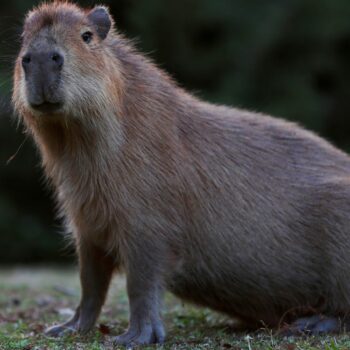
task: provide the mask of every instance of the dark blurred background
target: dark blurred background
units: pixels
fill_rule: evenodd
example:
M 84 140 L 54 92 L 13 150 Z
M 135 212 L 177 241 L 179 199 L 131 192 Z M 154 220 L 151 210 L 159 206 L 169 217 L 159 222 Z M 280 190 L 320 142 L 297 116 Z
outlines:
M 137 39 L 139 49 L 148 54 L 185 87 L 199 96 L 210 101 L 255 110 L 296 121 L 326 138 L 344 150 L 350 151 L 350 0 L 178 0 L 174 1 L 154 0 L 116 0 L 103 2 L 110 7 L 119 29 L 129 37 Z M 31 141 L 27 140 L 22 146 L 24 135 L 12 114 L 10 102 L 13 63 L 20 44 L 21 23 L 26 12 L 40 2 L 21 0 L 13 0 L 0 2 L 0 263 L 70 262 L 72 257 L 60 234 L 60 223 L 54 217 L 54 206 L 40 169 L 38 155 Z M 94 1 L 78 1 L 83 6 L 94 6 Z M 17 154 L 9 163 L 8 161 L 20 149 Z

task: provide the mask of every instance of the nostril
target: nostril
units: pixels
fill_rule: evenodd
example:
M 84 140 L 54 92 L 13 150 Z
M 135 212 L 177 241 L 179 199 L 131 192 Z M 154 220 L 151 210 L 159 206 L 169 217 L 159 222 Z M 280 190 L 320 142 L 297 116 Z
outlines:
M 63 64 L 63 56 L 60 54 L 56 52 L 55 52 L 51 55 L 51 59 L 56 63 L 59 68 L 61 68 Z
M 52 54 L 52 60 L 57 61 L 55 62 L 59 61 L 60 57 L 61 56 L 57 53 L 53 53 L 55 54 Z
M 23 56 L 22 59 L 22 64 L 23 66 L 27 66 L 31 61 L 31 56 L 28 54 L 27 54 Z

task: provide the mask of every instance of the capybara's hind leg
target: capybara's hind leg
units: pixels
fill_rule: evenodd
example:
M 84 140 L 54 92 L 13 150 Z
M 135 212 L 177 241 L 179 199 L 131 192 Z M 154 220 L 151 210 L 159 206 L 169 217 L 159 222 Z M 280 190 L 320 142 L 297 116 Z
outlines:
M 78 246 L 79 252 L 80 277 L 81 281 L 82 294 L 80 304 L 73 318 L 65 323 L 48 328 L 45 333 L 49 336 L 56 337 L 64 335 L 68 333 L 75 332 L 86 333 L 93 327 L 98 317 L 106 296 L 114 267 L 113 260 L 103 252 L 88 242 L 81 242 Z

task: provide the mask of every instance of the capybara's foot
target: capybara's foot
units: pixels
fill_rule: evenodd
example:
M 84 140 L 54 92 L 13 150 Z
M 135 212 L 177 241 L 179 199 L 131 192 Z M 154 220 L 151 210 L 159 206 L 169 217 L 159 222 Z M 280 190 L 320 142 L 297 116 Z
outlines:
M 45 330 L 45 335 L 51 337 L 60 337 L 68 335 L 70 335 L 77 332 L 77 328 L 75 324 L 58 324 L 60 325 L 55 325 L 50 327 Z
M 164 343 L 165 339 L 165 332 L 162 324 L 160 322 L 156 324 L 147 324 L 143 326 L 139 329 L 131 328 L 126 332 L 121 335 L 114 338 L 115 344 L 119 345 L 123 345 L 129 348 L 140 345 L 155 344 L 160 344 Z
M 305 335 L 303 334 L 312 335 L 317 335 L 322 334 L 339 332 L 341 328 L 341 322 L 338 318 L 332 317 L 327 317 L 323 315 L 312 315 L 314 316 L 300 318 L 298 319 L 285 329 L 281 331 L 281 335 Z
M 71 320 L 62 324 L 56 325 L 50 327 L 45 330 L 45 335 L 52 337 L 60 337 L 73 334 L 76 333 L 85 334 L 87 333 L 93 328 L 94 324 L 94 318 L 91 317 L 82 319 L 77 317 L 77 315 L 75 315 L 75 317 Z

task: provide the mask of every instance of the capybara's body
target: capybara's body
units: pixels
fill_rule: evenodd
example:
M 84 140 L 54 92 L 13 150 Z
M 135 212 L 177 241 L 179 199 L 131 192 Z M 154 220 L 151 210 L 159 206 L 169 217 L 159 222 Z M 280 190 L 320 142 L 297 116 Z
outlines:
M 73 319 L 49 330 L 49 334 L 58 335 L 68 328 L 84 332 L 92 327 L 100 312 L 113 270 L 126 271 L 131 314 L 129 331 L 115 340 L 123 344 L 141 344 L 165 340 L 160 315 L 161 291 L 168 289 L 183 299 L 218 310 L 250 323 L 277 326 L 290 310 L 311 310 L 332 317 L 345 317 L 350 310 L 350 157 L 317 136 L 290 123 L 254 113 L 205 103 L 182 90 L 165 74 L 132 48 L 129 42 L 113 31 L 113 23 L 105 8 L 99 7 L 87 12 L 69 3 L 56 3 L 42 6 L 30 13 L 26 20 L 22 50 L 16 65 L 14 95 L 14 104 L 40 148 L 46 173 L 56 190 L 59 204 L 75 239 L 80 262 L 82 289 L 82 300 Z
M 336 314 L 344 312 L 349 306 L 349 287 L 346 265 L 348 259 L 347 237 L 349 221 L 350 199 L 349 178 L 346 174 L 350 172 L 349 158 L 313 135 L 287 124 L 266 117 L 223 108 L 203 106 L 201 112 L 191 118 L 191 127 L 179 138 L 181 144 L 185 144 L 186 159 L 182 159 L 182 165 L 190 176 L 179 208 L 184 208 L 184 216 L 180 221 L 186 224 L 182 231 L 178 249 L 178 261 L 169 279 L 170 289 L 179 296 L 240 317 L 248 321 L 262 320 L 267 324 L 276 325 L 285 311 L 298 307 L 318 307 L 321 302 L 323 310 Z

